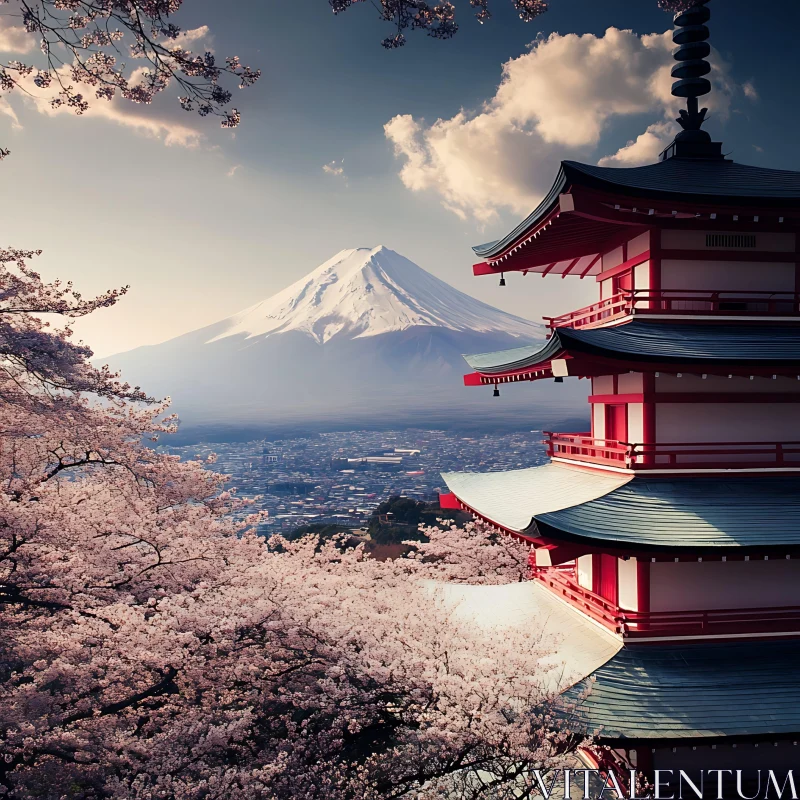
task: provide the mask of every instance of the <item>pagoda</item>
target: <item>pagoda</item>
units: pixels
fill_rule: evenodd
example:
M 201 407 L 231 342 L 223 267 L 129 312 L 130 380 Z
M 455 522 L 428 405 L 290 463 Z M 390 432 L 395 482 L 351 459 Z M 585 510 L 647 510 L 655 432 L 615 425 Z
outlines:
M 688 101 L 678 120 L 682 130 L 654 164 L 631 168 L 611 168 L 564 161 L 549 193 L 531 215 L 501 240 L 473 248 L 480 259 L 473 273 L 511 280 L 514 273 L 596 281 L 599 290 L 596 304 L 548 319 L 550 333 L 545 343 L 465 357 L 471 369 L 464 382 L 497 395 L 507 383 L 574 378 L 590 381 L 590 431 L 546 433 L 549 464 L 505 473 L 451 473 L 443 476 L 451 493 L 442 496 L 442 506 L 463 508 L 498 529 L 532 544 L 532 579 L 593 626 L 599 626 L 618 639 L 618 652 L 569 691 L 580 700 L 576 714 L 596 740 L 595 760 L 627 769 L 789 769 L 800 759 L 800 394 L 800 172 L 746 166 L 729 159 L 702 127 L 706 113 L 697 100 L 709 92 L 708 0 L 675 15 L 674 94 Z

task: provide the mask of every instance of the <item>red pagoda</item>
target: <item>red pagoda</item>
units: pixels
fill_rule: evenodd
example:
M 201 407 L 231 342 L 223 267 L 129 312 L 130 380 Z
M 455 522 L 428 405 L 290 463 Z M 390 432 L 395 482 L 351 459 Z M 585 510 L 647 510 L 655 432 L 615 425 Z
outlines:
M 679 120 L 683 129 L 655 164 L 633 168 L 608 168 L 563 161 L 553 187 L 537 209 L 503 239 L 474 248 L 482 262 L 474 266 L 475 275 L 537 274 L 597 281 L 600 296 L 594 305 L 549 319 L 550 334 L 545 344 L 465 357 L 471 369 L 464 383 L 498 392 L 504 383 L 572 378 L 591 380 L 591 431 L 547 433 L 549 464 L 515 472 L 445 474 L 450 493 L 442 503 L 465 509 L 497 528 L 532 544 L 532 578 L 590 622 L 619 638 L 619 652 L 571 691 L 575 694 L 592 685 L 577 712 L 619 768 L 660 769 L 790 768 L 800 756 L 800 410 L 800 173 L 737 164 L 705 133 L 697 98 L 709 92 L 708 0 L 699 1 L 675 19 L 675 94 L 689 101 Z

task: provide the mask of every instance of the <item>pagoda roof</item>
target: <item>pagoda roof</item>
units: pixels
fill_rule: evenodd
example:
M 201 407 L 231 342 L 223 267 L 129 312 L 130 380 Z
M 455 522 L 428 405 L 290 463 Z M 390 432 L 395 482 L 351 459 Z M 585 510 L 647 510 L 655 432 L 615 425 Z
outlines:
M 575 717 L 589 732 L 596 733 L 601 740 L 680 740 L 738 736 L 769 737 L 800 733 L 800 672 L 796 669 L 800 654 L 800 641 L 764 641 L 717 644 L 626 646 L 585 680 L 575 685 L 564 697 L 576 701 Z
M 725 549 L 756 549 L 761 551 L 775 547 L 800 545 L 800 477 L 687 477 L 668 479 L 637 478 L 601 497 L 572 507 L 535 515 L 535 523 L 541 535 L 583 542 L 602 542 L 618 548 L 642 550 L 709 552 Z
M 800 362 L 800 326 L 729 324 L 696 324 L 651 322 L 634 320 L 617 326 L 585 329 L 558 328 L 544 345 L 539 344 L 482 354 L 463 356 L 469 366 L 482 375 L 500 375 L 535 368 L 563 355 L 586 354 L 616 360 L 670 364 L 761 366 L 789 366 Z
M 695 476 L 655 479 L 615 473 L 596 472 L 559 464 L 550 464 L 529 469 L 495 473 L 445 473 L 442 477 L 458 500 L 480 516 L 509 531 L 531 538 L 579 546 L 588 552 L 592 549 L 617 550 L 626 553 L 658 553 L 731 554 L 800 546 L 800 477 Z
M 793 208 L 800 205 L 800 172 L 751 166 L 723 159 L 697 159 L 673 157 L 655 164 L 626 168 L 603 167 L 571 161 L 563 161 L 553 186 L 537 208 L 505 237 L 472 248 L 478 256 L 491 260 L 497 258 L 531 231 L 541 227 L 558 209 L 560 196 L 579 187 L 607 195 L 628 197 L 657 202 L 662 201 L 680 205 Z
M 447 582 L 430 584 L 431 595 L 452 610 L 453 618 L 467 623 L 474 629 L 495 634 L 499 630 L 519 631 L 529 633 L 535 630 L 537 639 L 544 643 L 540 674 L 548 690 L 563 691 L 585 678 L 615 655 L 623 645 L 622 639 L 599 625 L 560 599 L 536 580 L 499 585 L 470 585 Z
M 611 473 L 599 474 L 555 464 L 519 470 L 489 473 L 443 473 L 442 477 L 453 494 L 463 503 L 482 516 L 509 530 L 521 533 L 529 529 L 537 515 L 553 512 L 601 498 L 631 480 L 631 476 Z

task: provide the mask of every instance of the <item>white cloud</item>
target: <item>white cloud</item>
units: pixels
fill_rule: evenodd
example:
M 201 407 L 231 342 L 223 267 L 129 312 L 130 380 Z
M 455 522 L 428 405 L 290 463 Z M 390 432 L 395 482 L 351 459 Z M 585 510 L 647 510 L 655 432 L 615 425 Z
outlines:
M 211 39 L 210 27 L 204 25 L 197 28 L 182 31 L 175 40 L 171 40 L 175 45 L 189 49 L 192 44 L 199 41 L 207 41 Z
M 344 160 L 338 162 L 334 160 L 329 163 L 322 166 L 322 168 L 325 173 L 338 178 L 342 178 L 347 182 L 347 176 L 345 173 L 343 165 Z
M 759 98 L 759 94 L 757 89 L 752 81 L 747 81 L 741 86 L 745 96 L 749 99 L 756 102 Z
M 675 126 L 666 121 L 652 124 L 634 140 L 629 142 L 615 154 L 601 158 L 598 162 L 600 166 L 629 167 L 655 162 L 658 156 L 671 141 L 675 133 Z
M 11 125 L 13 130 L 22 130 L 23 128 L 13 107 L 4 99 L 0 97 L 0 115 L 6 116 L 11 119 Z
M 240 169 L 242 165 L 240 164 L 236 164 L 231 167 L 226 173 L 227 177 L 233 177 L 239 169 Z
M 18 54 L 30 52 L 36 48 L 38 43 L 36 37 L 28 33 L 22 26 L 14 25 L 11 19 L 7 16 L 0 16 L 0 52 Z
M 554 175 L 554 162 L 564 158 L 595 159 L 600 138 L 611 122 L 623 118 L 651 114 L 657 118 L 640 137 L 601 161 L 626 166 L 649 162 L 671 138 L 677 128 L 671 121 L 681 103 L 671 96 L 671 32 L 641 36 L 610 27 L 603 36 L 553 34 L 534 43 L 528 53 L 504 63 L 502 80 L 494 96 L 473 114 L 463 110 L 454 116 L 428 124 L 409 115 L 396 116 L 385 125 L 385 134 L 402 164 L 399 177 L 410 191 L 435 191 L 445 207 L 462 217 L 490 221 L 501 207 L 527 214 L 549 187 Z M 730 90 L 724 65 L 715 69 L 717 85 L 712 100 L 717 113 L 727 114 Z
M 204 138 L 201 130 L 179 120 L 192 118 L 190 114 L 181 110 L 174 99 L 159 97 L 153 105 L 137 104 L 116 96 L 110 101 L 93 98 L 91 87 L 75 86 L 77 91 L 85 93 L 90 99 L 89 109 L 83 114 L 83 118 L 103 119 L 131 129 L 138 133 L 162 141 L 166 146 L 198 147 Z M 55 116 L 62 114 L 74 117 L 74 112 L 65 105 L 57 108 L 52 108 L 51 101 L 58 93 L 59 87 L 55 79 L 46 91 L 35 86 L 30 77 L 21 82 L 28 93 L 19 95 L 30 106 L 44 115 Z M 139 68 L 130 75 L 130 83 L 134 86 L 146 68 Z M 65 76 L 65 84 L 70 83 Z M 168 103 L 173 103 L 171 111 Z
M 204 137 L 203 133 L 197 128 L 177 122 L 166 115 L 160 115 L 148 106 L 137 105 L 122 99 L 116 98 L 110 101 L 96 100 L 82 116 L 86 118 L 104 119 L 129 128 L 143 135 L 160 140 L 167 146 L 177 146 L 191 148 L 199 146 Z M 38 109 L 49 114 L 72 113 L 68 108 L 51 109 L 48 102 Z

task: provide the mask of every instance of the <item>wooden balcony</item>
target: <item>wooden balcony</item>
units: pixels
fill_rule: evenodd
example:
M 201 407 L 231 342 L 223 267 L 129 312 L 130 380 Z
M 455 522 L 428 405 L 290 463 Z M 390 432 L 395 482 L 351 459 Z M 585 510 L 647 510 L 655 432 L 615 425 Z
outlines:
M 800 632 L 800 606 L 676 611 L 642 612 L 626 610 L 578 584 L 573 568 L 534 568 L 531 576 L 586 615 L 626 639 L 672 637 L 721 637 L 746 634 L 764 635 Z
M 623 442 L 593 438 L 590 433 L 559 433 L 545 432 L 548 457 L 601 466 L 611 466 L 637 471 L 655 470 L 688 471 L 730 469 L 748 470 L 775 469 L 800 470 L 800 442 L 744 442 L 668 443 L 648 444 Z
M 675 318 L 716 317 L 721 318 L 777 318 L 800 319 L 800 294 L 791 292 L 728 291 L 654 290 L 640 289 L 624 291 L 587 307 L 556 317 L 545 317 L 549 328 L 571 327 L 576 329 L 597 327 L 615 323 L 633 317 Z

